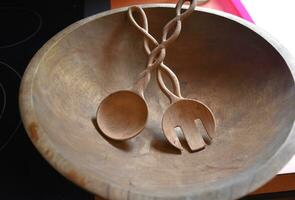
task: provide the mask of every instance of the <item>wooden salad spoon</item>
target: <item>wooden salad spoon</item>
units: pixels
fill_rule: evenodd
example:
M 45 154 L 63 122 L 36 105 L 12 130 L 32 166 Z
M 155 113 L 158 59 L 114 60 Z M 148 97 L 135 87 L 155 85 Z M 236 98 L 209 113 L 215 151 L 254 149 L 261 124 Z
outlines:
M 144 91 L 148 84 L 150 80 L 150 74 L 152 70 L 157 68 L 162 62 L 166 54 L 165 48 L 175 40 L 176 40 L 180 32 L 181 26 L 176 26 L 173 33 L 153 50 L 149 55 L 147 66 L 147 69 L 142 72 L 139 78 L 132 88 L 129 90 L 122 90 L 112 93 L 103 99 L 98 108 L 97 113 L 97 123 L 101 131 L 108 137 L 115 140 L 126 140 L 136 136 L 136 135 L 140 133 L 145 126 L 148 116 L 148 110 L 146 102 L 144 96 Z M 165 26 L 163 29 L 163 35 L 166 35 L 166 37 L 172 26 Z M 185 1 L 179 1 L 182 3 L 178 3 L 176 7 L 177 13 L 180 13 L 181 8 L 184 2 Z M 144 29 L 148 29 L 147 22 L 146 18 L 142 21 Z M 178 16 L 176 16 L 177 20 L 176 21 L 180 21 L 182 19 Z M 175 19 L 170 20 L 175 21 Z
M 157 77 L 159 85 L 162 90 L 170 100 L 171 104 L 165 112 L 163 116 L 162 123 L 162 127 L 164 134 L 170 143 L 175 147 L 181 150 L 184 150 L 175 132 L 175 127 L 180 127 L 191 150 L 194 151 L 200 150 L 204 148 L 206 144 L 205 144 L 204 140 L 209 144 L 215 132 L 215 120 L 214 116 L 212 112 L 206 105 L 199 101 L 191 99 L 183 98 L 180 91 L 180 85 L 176 75 L 162 62 L 160 65 L 162 67 L 157 69 Z M 148 45 L 148 40 L 152 42 L 154 45 L 158 45 L 158 42 L 148 33 L 148 29 L 144 29 L 137 24 L 133 18 L 131 10 L 135 10 L 140 12 L 143 21 L 146 20 L 146 16 L 143 10 L 139 7 L 135 7 L 129 10 L 129 17 L 134 25 L 145 35 L 144 44 L 147 55 L 151 52 Z M 174 94 L 166 87 L 162 77 L 161 70 L 166 70 L 164 71 L 168 76 L 173 84 Z M 202 135 L 196 132 L 197 131 L 195 121 L 196 119 L 200 119 L 208 135 Z M 176 25 L 181 27 L 181 21 L 174 18 L 165 26 L 170 27 Z M 185 12 L 186 16 L 192 13 L 195 2 L 191 0 L 191 7 Z M 166 41 L 167 34 L 163 34 L 162 41 Z M 180 11 L 176 15 L 181 16 Z

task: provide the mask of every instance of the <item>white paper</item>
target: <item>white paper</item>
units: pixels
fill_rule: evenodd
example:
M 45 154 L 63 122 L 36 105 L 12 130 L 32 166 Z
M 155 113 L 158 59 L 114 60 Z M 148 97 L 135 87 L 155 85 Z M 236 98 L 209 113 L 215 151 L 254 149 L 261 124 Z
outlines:
M 284 45 L 290 52 L 293 57 L 295 57 L 295 0 L 241 0 L 247 10 L 255 23 L 255 24 L 259 26 L 268 32 Z

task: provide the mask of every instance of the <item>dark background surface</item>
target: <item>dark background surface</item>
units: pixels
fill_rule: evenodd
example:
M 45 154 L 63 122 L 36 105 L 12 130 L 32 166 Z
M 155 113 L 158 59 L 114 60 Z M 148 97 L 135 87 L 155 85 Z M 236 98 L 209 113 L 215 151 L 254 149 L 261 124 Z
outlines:
M 81 189 L 70 182 L 53 169 L 39 154 L 27 136 L 23 127 L 20 121 L 18 106 L 18 94 L 20 79 L 30 60 L 39 48 L 49 39 L 58 32 L 72 23 L 89 15 L 105 10 L 109 9 L 109 1 L 68 0 L 34 1 L 30 0 L 22 1 L 8 0 L 6 1 L 0 0 L 0 83 L 3 89 L 0 90 L 0 200 L 12 199 L 25 200 L 68 200 L 72 199 L 87 200 L 94 199 L 93 195 Z M 4 101 L 7 103 L 2 114 L 1 111 L 3 110 Z M 4 99 L 4 92 L 6 99 Z
M 93 195 L 81 189 L 70 182 L 53 169 L 39 154 L 27 136 L 20 120 L 18 108 L 18 94 L 20 79 L 30 60 L 36 52 L 47 40 L 67 26 L 78 20 L 90 15 L 109 9 L 110 5 L 109 1 L 103 0 L 64 0 L 60 1 L 54 0 L 53 1 L 11 0 L 1 1 L 0 2 L 0 102 L 0 200 L 12 200 L 16 199 L 21 200 L 87 200 L 94 199 Z M 243 200 L 257 199 L 258 200 L 266 199 L 273 200 L 295 200 L 294 191 L 289 193 L 271 194 L 244 198 Z M 4 101 L 4 92 L 6 98 Z M 4 109 L 4 102 L 6 105 Z

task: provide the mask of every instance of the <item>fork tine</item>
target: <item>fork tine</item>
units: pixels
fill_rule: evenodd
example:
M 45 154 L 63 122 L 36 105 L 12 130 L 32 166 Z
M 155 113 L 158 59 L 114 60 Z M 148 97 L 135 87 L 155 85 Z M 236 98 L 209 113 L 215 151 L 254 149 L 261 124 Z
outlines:
M 211 140 L 212 140 L 212 139 L 215 135 L 215 121 L 214 116 L 210 110 L 209 111 L 209 108 L 207 112 L 204 112 L 204 114 L 200 119 L 207 133 L 207 134 Z
M 206 144 L 208 145 L 212 143 L 212 139 L 208 133 L 203 122 L 199 117 L 198 119 L 194 120 L 195 126 L 196 124 L 197 132 L 200 133 Z
M 181 125 L 181 127 L 182 131 L 189 146 L 192 151 L 197 151 L 202 149 L 205 148 L 206 145 L 201 134 L 197 132 L 196 126 L 193 120 L 192 122 L 188 121 Z
M 182 151 L 184 150 L 181 144 L 179 139 L 176 134 L 174 128 L 163 126 L 164 134 L 170 143 L 171 144 L 175 147 Z

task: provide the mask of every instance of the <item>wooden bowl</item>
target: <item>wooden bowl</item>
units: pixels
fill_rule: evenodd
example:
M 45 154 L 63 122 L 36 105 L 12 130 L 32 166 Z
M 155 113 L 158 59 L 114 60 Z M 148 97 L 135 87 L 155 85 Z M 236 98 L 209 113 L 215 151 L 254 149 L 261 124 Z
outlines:
M 295 137 L 294 125 L 295 107 L 294 62 L 280 44 L 254 25 L 234 16 L 219 12 L 200 8 L 183 23 L 183 29 L 180 37 L 168 50 L 165 62 L 179 77 L 184 96 L 202 101 L 210 107 L 215 114 L 217 125 L 217 136 L 205 150 L 195 153 L 186 151 L 181 154 L 168 143 L 161 132 L 161 117 L 169 102 L 161 92 L 153 78 L 145 94 L 149 108 L 149 119 L 146 127 L 141 134 L 127 142 L 115 142 L 104 137 L 99 133 L 95 122 L 96 110 L 102 98 L 114 91 L 130 87 L 138 75 L 145 67 L 147 56 L 144 51 L 142 35 L 129 23 L 125 8 L 102 13 L 79 21 L 59 33 L 44 45 L 33 58 L 26 71 L 22 81 L 20 93 L 20 108 L 23 121 L 29 136 L 34 144 L 47 161 L 63 175 L 78 185 L 106 199 L 182 199 L 186 198 L 199 199 L 236 199 L 254 190 L 273 177 L 284 166 L 294 153 Z M 145 9 L 149 18 L 151 33 L 159 38 L 163 25 L 175 15 L 173 5 L 147 5 Z

